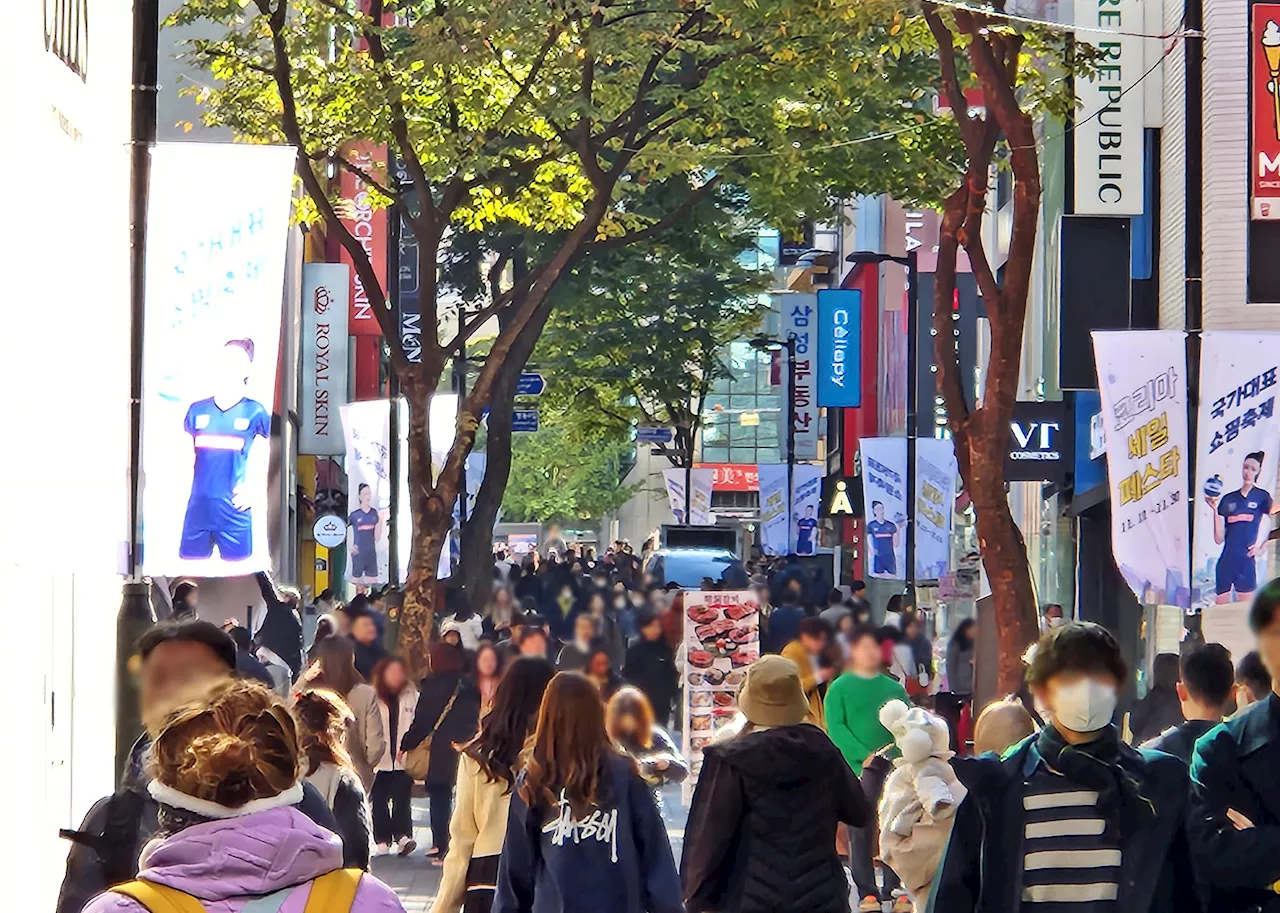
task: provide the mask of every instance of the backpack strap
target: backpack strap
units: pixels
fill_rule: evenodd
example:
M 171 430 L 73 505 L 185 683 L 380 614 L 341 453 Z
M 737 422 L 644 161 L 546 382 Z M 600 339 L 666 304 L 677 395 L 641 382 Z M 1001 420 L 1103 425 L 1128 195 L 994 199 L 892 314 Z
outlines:
M 348 913 L 351 909 L 363 871 L 357 868 L 347 868 L 334 870 L 314 879 L 303 913 Z
M 124 895 L 133 899 L 152 913 L 206 913 L 205 909 L 195 897 L 171 887 L 144 880 L 136 880 L 110 887 L 110 892 Z

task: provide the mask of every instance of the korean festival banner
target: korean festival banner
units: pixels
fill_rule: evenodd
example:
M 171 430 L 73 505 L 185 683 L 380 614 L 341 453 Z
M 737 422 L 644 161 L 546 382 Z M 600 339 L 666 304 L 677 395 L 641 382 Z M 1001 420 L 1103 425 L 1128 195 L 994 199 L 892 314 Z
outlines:
M 758 468 L 760 509 L 761 548 L 765 555 L 785 555 L 788 551 L 790 501 L 787 490 L 787 466 L 783 464 L 760 464 Z
M 1179 331 L 1094 331 L 1093 338 L 1106 445 L 1112 516 L 1112 543 L 1116 565 L 1140 603 L 1190 607 L 1191 591 L 1188 554 L 1186 376 L 1185 334 Z
M 749 591 L 684 591 L 684 642 L 686 653 L 683 687 L 683 749 L 691 767 L 691 776 L 684 782 L 684 799 L 688 802 L 701 769 L 703 752 L 716 732 L 732 723 L 738 711 L 737 694 L 745 678 L 746 669 L 759 658 L 759 605 L 754 593 Z
M 819 543 L 819 523 L 818 514 L 820 506 L 823 468 L 812 464 L 799 464 L 794 466 L 791 505 L 791 555 L 817 555 Z
M 1275 525 L 1274 515 L 1280 508 L 1274 500 L 1280 475 L 1280 424 L 1276 420 L 1277 372 L 1280 362 L 1280 334 L 1206 331 L 1202 335 L 1200 393 L 1196 468 L 1193 583 L 1197 607 L 1249 601 L 1258 585 L 1267 581 L 1267 560 L 1272 550 L 1267 538 Z
M 152 576 L 240 576 L 271 568 L 268 537 L 268 468 L 295 155 L 293 148 L 258 145 L 178 143 L 152 147 L 146 259 L 142 410 L 142 507 L 143 569 Z M 210 175 L 235 175 L 232 181 L 212 181 Z
M 953 441 L 949 439 L 923 438 L 916 441 L 916 463 L 915 484 L 916 494 L 915 577 L 919 580 L 940 579 L 950 571 L 951 534 L 956 496 L 956 481 L 958 470 Z
M 714 472 L 711 468 L 696 468 L 689 470 L 682 468 L 671 468 L 663 470 L 664 484 L 668 498 L 669 506 L 678 524 L 685 524 L 698 526 L 713 525 L 715 521 L 714 515 L 710 511 Z M 685 518 L 686 502 L 685 488 L 687 476 L 690 482 L 690 493 L 688 499 L 689 518 Z
M 865 529 L 867 564 L 870 576 L 883 579 L 906 579 L 905 545 L 907 513 L 905 475 L 907 442 L 904 437 L 890 438 L 865 438 L 860 441 L 861 469 L 866 516 Z
M 359 586 L 383 585 L 389 581 L 389 528 L 391 491 L 389 449 L 390 437 L 390 400 L 369 400 L 346 404 L 340 409 L 345 438 L 348 499 L 348 526 L 346 579 Z M 403 553 L 411 538 L 402 521 L 398 523 L 398 550 Z M 401 459 L 401 467 L 407 466 L 407 460 Z M 408 422 L 401 422 L 400 427 L 405 428 Z

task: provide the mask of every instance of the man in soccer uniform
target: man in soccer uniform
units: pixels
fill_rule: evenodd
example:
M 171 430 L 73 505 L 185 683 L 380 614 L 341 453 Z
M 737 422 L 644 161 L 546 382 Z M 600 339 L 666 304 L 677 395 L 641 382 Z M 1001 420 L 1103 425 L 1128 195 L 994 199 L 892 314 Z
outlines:
M 244 397 L 243 392 L 254 357 L 254 342 L 248 338 L 227 341 L 223 348 L 224 389 L 189 406 L 183 428 L 193 438 L 194 458 L 192 488 L 184 520 L 179 556 L 185 559 L 204 559 L 212 557 L 215 545 L 223 561 L 240 561 L 248 559 L 253 551 L 251 500 L 244 486 L 249 455 L 257 437 L 269 438 L 271 414 L 257 401 Z
M 1264 458 L 1264 452 L 1254 452 L 1246 455 L 1242 465 L 1242 488 L 1217 498 L 1206 495 L 1206 501 L 1215 511 L 1214 541 L 1223 546 L 1216 565 L 1216 603 L 1222 604 L 1234 601 L 1243 601 L 1251 599 L 1257 587 L 1256 570 L 1256 557 L 1264 547 L 1270 532 L 1270 523 L 1263 529 L 1262 520 L 1272 512 L 1272 496 L 1256 485 Z
M 872 573 L 880 575 L 894 575 L 896 571 L 896 549 L 898 533 L 898 527 L 895 523 L 885 520 L 883 503 L 875 500 L 872 505 L 874 519 L 867 523 L 867 534 L 871 541 L 873 560 Z
M 350 513 L 348 523 L 351 534 L 350 550 L 352 565 L 352 580 L 356 582 L 371 583 L 378 583 L 379 572 L 377 552 L 377 545 L 381 532 L 381 520 L 379 512 L 371 507 L 372 495 L 370 487 L 367 483 L 360 483 L 358 490 L 360 508 Z
M 797 542 L 796 553 L 800 555 L 812 555 L 816 553 L 816 539 L 818 522 L 814 517 L 815 512 L 813 506 L 806 507 L 805 517 L 801 518 L 797 516 L 796 520 L 797 534 Z

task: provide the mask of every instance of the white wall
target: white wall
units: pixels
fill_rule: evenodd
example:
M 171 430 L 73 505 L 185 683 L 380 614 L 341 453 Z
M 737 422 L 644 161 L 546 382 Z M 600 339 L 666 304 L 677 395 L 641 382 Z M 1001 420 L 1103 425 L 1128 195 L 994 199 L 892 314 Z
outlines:
M 658 530 L 661 525 L 675 523 L 675 518 L 669 507 L 662 472 L 671 467 L 671 463 L 665 458 L 654 453 L 649 445 L 637 445 L 637 462 L 622 483 L 627 486 L 639 483 L 641 487 L 615 515 L 619 537 L 629 541 L 638 552 L 647 538 Z

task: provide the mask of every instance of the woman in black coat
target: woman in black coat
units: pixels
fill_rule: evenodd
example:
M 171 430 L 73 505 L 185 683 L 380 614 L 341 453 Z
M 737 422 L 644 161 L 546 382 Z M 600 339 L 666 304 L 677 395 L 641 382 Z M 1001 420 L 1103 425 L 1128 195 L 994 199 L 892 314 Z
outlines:
M 430 805 L 429 817 L 435 846 L 428 853 L 434 864 L 441 864 L 448 850 L 452 797 L 458 766 L 458 752 L 454 745 L 468 741 L 477 731 L 480 708 L 480 693 L 465 669 L 465 652 L 457 646 L 441 642 L 430 649 L 431 672 L 421 683 L 413 722 L 401 741 L 401 751 L 409 752 L 431 735 L 430 760 L 425 786 Z
M 644 614 L 638 621 L 639 636 L 627 651 L 622 674 L 624 680 L 640 689 L 648 699 L 653 709 L 655 720 L 663 727 L 668 725 L 674 708 L 678 685 L 678 673 L 676 667 L 674 653 L 664 635 L 662 619 L 654 614 Z

